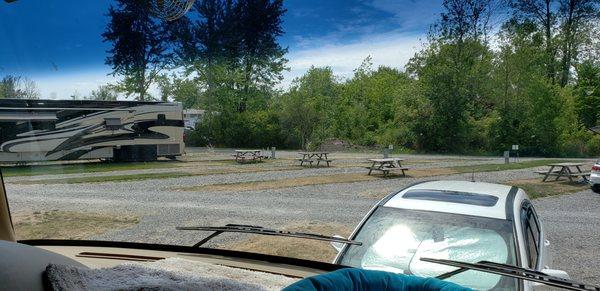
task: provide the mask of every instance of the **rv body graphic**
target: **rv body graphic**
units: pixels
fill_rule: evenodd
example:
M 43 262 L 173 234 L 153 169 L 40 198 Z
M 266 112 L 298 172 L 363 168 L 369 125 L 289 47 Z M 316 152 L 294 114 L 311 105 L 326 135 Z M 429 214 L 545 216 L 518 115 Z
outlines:
M 109 159 L 121 161 L 142 161 L 155 160 L 160 156 L 173 158 L 182 154 L 184 149 L 183 136 L 184 124 L 181 104 L 175 103 L 117 101 L 96 101 L 30 100 L 0 99 L 0 162 L 21 162 L 92 159 Z

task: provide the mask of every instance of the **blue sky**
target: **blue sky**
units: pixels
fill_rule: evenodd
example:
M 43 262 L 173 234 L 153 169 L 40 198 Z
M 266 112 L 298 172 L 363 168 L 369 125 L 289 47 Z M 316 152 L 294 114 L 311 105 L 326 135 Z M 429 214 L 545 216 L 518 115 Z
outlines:
M 375 65 L 386 65 L 401 68 L 418 49 L 430 24 L 435 20 L 441 8 L 441 0 L 430 1 L 406 0 L 367 0 L 363 1 L 349 0 L 284 0 L 285 5 L 288 11 L 284 18 L 284 29 L 286 33 L 280 40 L 283 45 L 289 47 L 288 55 L 290 71 L 285 73 L 284 88 L 294 78 L 301 75 L 311 66 L 331 66 L 340 77 L 348 77 L 364 58 L 371 55 Z M 75 92 L 85 95 L 101 84 L 115 81 L 113 77 L 107 76 L 111 69 L 103 63 L 108 45 L 102 42 L 101 34 L 107 22 L 106 11 L 112 1 L 85 0 L 19 0 L 11 4 L 0 1 L 0 75 L 13 74 L 27 76 L 37 82 L 43 98 L 66 98 Z

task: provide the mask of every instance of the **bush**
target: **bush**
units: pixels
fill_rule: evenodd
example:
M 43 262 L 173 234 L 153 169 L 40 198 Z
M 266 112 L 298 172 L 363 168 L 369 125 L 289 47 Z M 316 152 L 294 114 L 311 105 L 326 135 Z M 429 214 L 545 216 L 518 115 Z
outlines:
M 285 138 L 282 131 L 277 114 L 269 110 L 263 110 L 252 112 L 248 111 L 242 112 L 230 112 L 215 114 L 207 114 L 198 124 L 195 129 L 190 135 L 190 144 L 196 146 L 204 146 L 208 145 L 247 148 L 261 148 L 274 146 L 279 147 L 283 147 Z
M 588 153 L 589 156 L 598 157 L 600 157 L 600 135 L 593 135 L 588 141 L 587 143 Z

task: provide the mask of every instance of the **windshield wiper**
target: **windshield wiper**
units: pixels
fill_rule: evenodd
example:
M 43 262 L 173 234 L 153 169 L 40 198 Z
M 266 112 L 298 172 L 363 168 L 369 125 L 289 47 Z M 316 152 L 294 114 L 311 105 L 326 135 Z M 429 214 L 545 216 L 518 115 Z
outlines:
M 362 245 L 362 243 L 357 241 L 336 237 L 310 233 L 300 232 L 294 232 L 282 230 L 269 229 L 259 226 L 228 224 L 222 227 L 197 226 L 193 227 L 176 227 L 177 230 L 211 231 L 214 232 L 197 243 L 192 247 L 200 247 L 215 237 L 225 232 L 249 233 L 263 235 L 279 236 L 299 238 L 341 243 L 355 245 Z
M 510 265 L 485 261 L 481 261 L 477 263 L 469 263 L 450 260 L 427 258 L 420 258 L 421 261 L 446 265 L 456 267 L 460 268 L 459 269 L 439 275 L 435 278 L 441 279 L 445 279 L 468 270 L 473 270 L 516 278 L 541 283 L 550 286 L 572 290 L 587 291 L 600 291 L 600 287 L 582 283 L 549 275 L 539 271 L 522 268 Z

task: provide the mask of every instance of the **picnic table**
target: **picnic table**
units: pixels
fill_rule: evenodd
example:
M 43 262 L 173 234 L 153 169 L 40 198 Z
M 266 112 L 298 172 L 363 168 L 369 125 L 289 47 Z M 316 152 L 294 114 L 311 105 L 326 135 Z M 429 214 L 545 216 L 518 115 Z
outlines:
M 300 164 L 302 166 L 306 163 L 308 163 L 311 167 L 313 164 L 313 162 L 316 162 L 316 165 L 319 166 L 321 161 L 322 162 L 326 162 L 328 168 L 330 166 L 330 162 L 332 162 L 333 161 L 328 158 L 328 152 L 299 152 L 299 155 L 302 155 L 302 158 L 299 158 Z
M 235 161 L 239 163 L 252 162 L 258 162 L 262 161 L 263 156 L 262 154 L 262 150 L 235 150 L 233 156 L 235 157 Z
M 543 181 L 544 183 L 551 175 L 556 177 L 554 181 L 556 181 L 563 177 L 568 178 L 570 182 L 574 182 L 573 178 L 581 177 L 586 183 L 590 180 L 586 177 L 590 175 L 590 172 L 583 172 L 580 167 L 586 164 L 582 163 L 571 163 L 568 162 L 564 163 L 558 163 L 548 164 L 550 170 L 544 171 L 535 171 L 535 172 L 544 176 Z
M 378 158 L 376 159 L 368 159 L 368 161 L 372 162 L 372 165 L 365 168 L 369 169 L 368 175 L 371 175 L 372 171 L 381 171 L 386 177 L 390 171 L 401 171 L 403 176 L 406 176 L 405 172 L 409 168 L 401 166 L 401 162 L 405 159 L 397 158 Z

